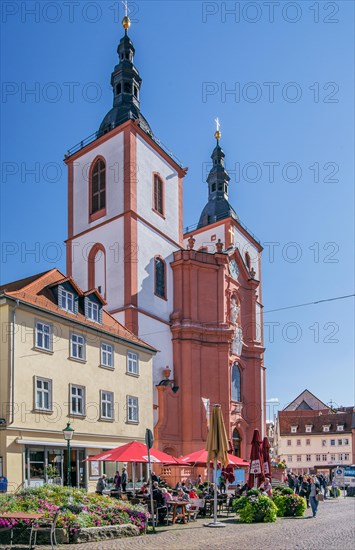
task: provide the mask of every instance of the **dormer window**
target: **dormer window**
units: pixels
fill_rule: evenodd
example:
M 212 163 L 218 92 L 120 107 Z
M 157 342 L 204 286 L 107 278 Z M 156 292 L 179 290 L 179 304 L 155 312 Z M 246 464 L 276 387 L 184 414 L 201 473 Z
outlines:
M 344 431 L 344 425 L 342 424 L 338 424 L 337 427 L 337 431 Z
M 87 308 L 87 318 L 93 321 L 98 322 L 99 322 L 99 305 L 91 301 L 88 301 Z
M 329 432 L 330 430 L 330 424 L 328 425 L 323 425 L 323 432 Z
M 297 433 L 297 430 L 298 426 L 296 425 L 292 426 L 291 427 L 291 433 Z
M 306 425 L 305 427 L 305 431 L 309 433 L 313 431 L 312 430 L 313 425 Z
M 64 290 L 62 290 L 61 295 L 61 300 L 60 307 L 64 310 L 69 312 L 74 313 L 74 294 L 68 291 Z

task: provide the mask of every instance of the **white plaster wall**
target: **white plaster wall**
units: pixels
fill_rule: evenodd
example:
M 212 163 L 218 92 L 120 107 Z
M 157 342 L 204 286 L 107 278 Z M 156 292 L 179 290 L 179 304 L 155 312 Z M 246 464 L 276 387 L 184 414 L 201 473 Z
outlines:
M 105 295 L 106 291 L 105 268 L 105 264 L 106 262 L 104 253 L 100 250 L 96 253 L 95 260 L 95 286 L 96 288 L 101 287 L 101 295 Z
M 170 264 L 173 260 L 173 252 L 177 250 L 177 247 L 157 233 L 151 228 L 138 219 L 137 227 L 138 239 L 138 307 L 143 309 L 167 321 L 170 321 L 170 315 L 173 310 L 173 276 Z M 154 294 L 154 257 L 158 255 L 166 261 L 166 282 L 167 300 L 160 298 Z
M 163 378 L 162 369 L 167 366 L 172 370 L 171 378 L 173 375 L 173 358 L 172 343 L 170 327 L 166 324 L 158 321 L 140 312 L 138 316 L 139 330 L 139 337 L 159 350 L 157 354 L 153 358 L 153 385 L 159 383 Z
M 234 244 L 235 248 L 238 248 L 241 255 L 245 262 L 245 253 L 248 252 L 250 256 L 250 264 L 252 268 L 254 268 L 256 274 L 255 277 L 259 281 L 259 262 L 258 264 L 259 253 L 256 247 L 234 226 Z
M 124 167 L 123 144 L 123 131 L 88 152 L 74 161 L 73 176 L 73 180 L 74 236 L 81 232 L 123 212 L 123 179 Z M 94 158 L 99 155 L 103 156 L 106 162 L 106 215 L 89 224 L 89 184 L 88 179 L 90 167 Z
M 210 229 L 209 230 L 207 225 L 206 230 L 200 232 L 192 236 L 195 238 L 195 242 L 194 249 L 197 250 L 202 246 L 207 246 L 209 253 L 215 253 L 216 251 L 215 245 L 218 241 L 219 238 L 224 245 L 225 239 L 224 224 Z M 188 239 L 184 239 L 184 248 L 188 248 Z M 213 241 L 211 241 L 211 237 L 216 234 L 216 239 Z
M 119 312 L 113 315 L 114 318 L 123 325 L 125 324 L 125 312 L 123 311 L 121 312 Z
M 139 136 L 137 134 L 137 152 L 136 156 L 137 164 L 137 213 L 177 243 L 179 240 L 179 229 L 178 174 L 168 163 Z M 158 171 L 164 181 L 164 189 L 165 219 L 153 211 L 153 173 Z
M 124 302 L 124 256 L 123 258 L 124 237 L 123 218 L 119 218 L 109 223 L 95 229 L 79 237 L 75 238 L 72 244 L 73 248 L 72 254 L 73 258 L 73 277 L 81 289 L 88 290 L 88 258 L 90 251 L 94 244 L 99 243 L 103 245 L 106 251 L 106 290 L 107 310 L 113 310 L 123 306 Z

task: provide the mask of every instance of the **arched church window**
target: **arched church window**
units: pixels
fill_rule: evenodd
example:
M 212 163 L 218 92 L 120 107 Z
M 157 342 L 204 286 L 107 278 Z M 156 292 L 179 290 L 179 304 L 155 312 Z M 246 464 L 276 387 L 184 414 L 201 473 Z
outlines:
M 153 207 L 155 211 L 162 215 L 164 214 L 163 187 L 163 182 L 159 175 L 155 174 L 154 175 L 154 194 L 153 199 L 154 205 Z
M 97 288 L 101 295 L 105 298 L 106 294 L 106 252 L 104 246 L 100 243 L 96 243 L 91 249 L 88 256 L 88 288 L 90 289 Z
M 90 198 L 91 202 L 90 209 L 90 214 L 94 214 L 104 209 L 106 205 L 106 171 L 105 162 L 101 157 L 94 162 L 92 166 L 90 181 Z
M 232 401 L 241 402 L 241 374 L 240 369 L 237 362 L 235 362 L 232 367 L 232 393 L 231 397 Z
M 233 431 L 232 436 L 233 452 L 235 456 L 241 456 L 241 438 L 238 430 L 235 428 Z
M 124 91 L 125 93 L 129 93 L 130 94 L 132 90 L 131 88 L 131 84 L 129 82 L 125 82 L 124 85 Z
M 165 261 L 161 258 L 157 256 L 154 260 L 155 262 L 155 293 L 158 297 L 166 299 L 166 266 Z
M 133 87 L 134 91 L 134 95 L 137 99 L 138 97 L 138 90 L 136 86 L 135 85 Z
M 215 192 L 216 190 L 216 183 L 213 183 L 212 186 L 212 192 Z
M 250 256 L 248 252 L 246 252 L 245 255 L 245 262 L 248 269 L 250 270 L 251 264 L 250 260 Z
M 116 95 L 117 95 L 121 94 L 122 86 L 121 88 L 121 83 L 118 83 L 116 86 Z

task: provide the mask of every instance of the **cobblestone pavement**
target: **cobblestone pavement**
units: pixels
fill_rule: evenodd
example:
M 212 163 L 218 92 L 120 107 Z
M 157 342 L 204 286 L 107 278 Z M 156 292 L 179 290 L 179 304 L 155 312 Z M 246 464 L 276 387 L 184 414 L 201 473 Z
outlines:
M 155 550 L 166 548 L 170 550 L 197 550 L 201 549 L 248 550 L 353 550 L 355 546 L 354 526 L 355 512 L 355 498 L 341 498 L 320 502 L 317 517 L 313 519 L 308 509 L 304 518 L 279 518 L 275 524 L 241 524 L 236 522 L 235 516 L 220 518 L 227 526 L 222 529 L 204 527 L 205 519 L 199 519 L 186 525 L 178 525 L 167 527 L 159 527 L 156 534 L 150 534 L 137 538 L 113 540 L 79 545 L 60 545 L 59 550 L 109 550 L 113 549 L 128 550 L 138 549 Z M 48 550 L 49 547 L 37 546 L 37 550 Z

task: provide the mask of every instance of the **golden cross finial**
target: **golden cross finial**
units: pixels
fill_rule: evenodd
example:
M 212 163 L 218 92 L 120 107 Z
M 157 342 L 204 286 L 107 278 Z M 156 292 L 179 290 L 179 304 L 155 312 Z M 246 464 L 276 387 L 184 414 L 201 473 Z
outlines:
M 221 138 L 220 123 L 218 116 L 215 120 L 216 126 L 215 139 L 216 137 L 217 141 Z

